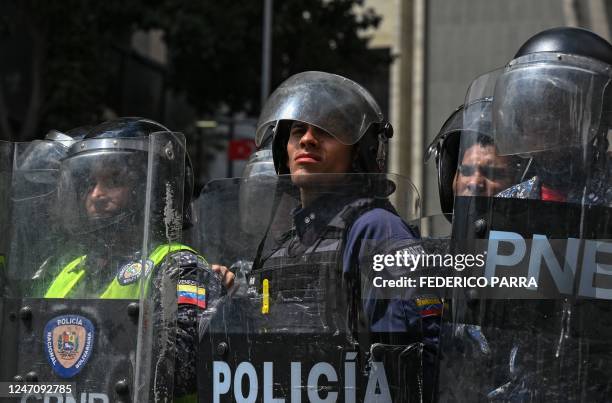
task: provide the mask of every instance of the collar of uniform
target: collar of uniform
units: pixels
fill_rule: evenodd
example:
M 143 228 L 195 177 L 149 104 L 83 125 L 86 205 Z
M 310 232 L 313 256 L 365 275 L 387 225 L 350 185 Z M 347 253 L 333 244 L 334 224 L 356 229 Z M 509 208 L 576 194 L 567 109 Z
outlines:
M 354 196 L 323 195 L 315 200 L 311 205 L 305 208 L 299 207 L 295 208 L 292 213 L 293 219 L 297 234 L 301 239 L 305 238 L 310 238 L 310 236 L 318 236 L 325 227 L 350 201 L 354 199 Z

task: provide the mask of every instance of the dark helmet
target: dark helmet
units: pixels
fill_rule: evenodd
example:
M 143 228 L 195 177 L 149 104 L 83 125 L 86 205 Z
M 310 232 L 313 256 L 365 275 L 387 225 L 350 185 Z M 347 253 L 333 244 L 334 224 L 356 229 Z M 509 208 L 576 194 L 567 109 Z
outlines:
M 546 30 L 530 38 L 519 50 L 514 59 L 509 62 L 496 82 L 493 105 L 494 139 L 500 155 L 517 155 L 530 159 L 531 175 L 537 176 L 545 185 L 561 192 L 573 200 L 578 200 L 585 184 L 595 180 L 602 181 L 602 173 L 606 171 L 608 142 L 607 137 L 612 109 L 612 45 L 594 33 L 584 29 L 566 27 Z
M 462 105 L 454 111 L 442 126 L 439 132 L 426 151 L 424 159 L 426 163 L 433 157 L 435 157 L 437 172 L 440 203 L 442 211 L 449 220 L 453 211 L 454 195 L 453 184 L 459 161 L 460 155 L 461 135 L 467 133 L 491 137 L 491 110 L 492 98 L 483 98 L 472 102 L 466 106 Z
M 275 192 L 278 179 L 274 164 L 271 143 L 267 143 L 264 147 L 257 150 L 250 157 L 242 173 L 242 182 L 240 186 L 239 202 L 240 222 L 243 230 L 248 233 L 252 234 L 256 234 L 266 229 L 270 218 L 270 213 L 268 209 L 264 207 L 261 212 L 258 208 L 262 204 L 259 202 Z
M 74 218 L 67 224 L 72 233 L 78 233 L 83 227 L 88 232 L 95 232 L 102 229 L 116 229 L 118 225 L 124 225 L 129 217 L 141 217 L 146 194 L 149 141 L 149 135 L 156 132 L 171 132 L 166 127 L 152 120 L 134 117 L 111 120 L 91 128 L 82 140 L 72 146 L 62 164 L 60 186 L 60 203 L 70 200 L 77 205 L 66 204 L 75 212 Z M 116 180 L 130 189 L 127 206 L 117 213 L 110 216 L 88 217 L 84 210 L 84 198 L 94 185 L 93 172 L 101 169 L 108 170 L 109 180 Z M 185 162 L 183 210 L 183 225 L 189 222 L 191 197 L 193 190 L 193 173 L 189 159 L 185 153 Z M 181 163 L 174 161 L 170 150 L 166 155 L 160 152 L 160 163 L 154 176 L 162 182 L 166 179 L 171 180 L 172 174 L 170 166 L 177 166 Z M 169 206 L 162 205 L 166 197 L 167 188 L 159 184 L 159 189 L 154 189 L 155 197 L 161 205 L 153 206 L 156 224 L 161 227 Z
M 36 140 L 30 143 L 24 151 L 19 153 L 17 166 L 21 169 L 58 169 L 60 162 L 66 155 L 70 147 L 77 141 L 82 139 L 85 135 L 87 127 L 79 127 L 64 133 L 57 130 L 52 130 L 48 132 L 43 140 Z
M 20 143 L 17 146 L 15 158 L 16 162 L 17 174 L 22 176 L 15 182 L 14 198 L 18 200 L 41 196 L 47 196 L 56 191 L 58 175 L 61 160 L 66 156 L 70 147 L 77 141 L 83 138 L 89 127 L 83 126 L 64 133 L 57 130 L 52 130 L 48 132 L 43 140 L 36 140 L 28 143 L 23 150 Z
M 297 74 L 284 81 L 271 95 L 264 106 L 257 125 L 256 143 L 259 148 L 272 135 L 272 149 L 275 169 L 278 174 L 288 174 L 286 148 L 291 122 L 298 121 L 313 125 L 327 132 L 344 144 L 359 146 L 358 159 L 355 169 L 360 172 L 385 172 L 386 144 L 393 133 L 391 125 L 385 120 L 379 107 L 369 92 L 360 85 L 353 81 L 338 75 L 322 72 L 311 71 Z
M 607 41 L 593 32 L 583 28 L 565 27 L 559 27 L 543 31 L 533 36 L 526 41 L 517 52 L 514 57 L 515 59 L 529 54 L 545 52 L 551 52 L 584 56 L 612 65 L 612 45 Z
M 54 130 L 49 131 L 45 137 L 46 140 L 51 140 L 65 142 L 68 144 L 72 145 L 71 142 L 82 140 L 93 127 L 94 126 L 89 125 L 85 125 L 71 129 L 65 132 Z
M 56 248 L 61 235 L 58 231 L 56 205 L 60 166 L 61 162 L 66 156 L 70 147 L 84 136 L 85 128 L 77 128 L 64 133 L 53 129 L 41 140 L 36 140 L 29 143 L 16 143 L 14 147 L 14 158 L 12 162 L 15 168 L 11 180 L 11 209 L 12 223 L 6 227 L 11 229 L 10 241 L 10 276 L 21 278 L 37 278 L 43 274 L 43 262 L 49 262 L 48 258 L 58 252 Z M 32 271 L 41 268 L 36 274 Z
M 276 177 L 271 144 L 269 144 L 262 148 L 258 148 L 249 158 L 242 173 L 241 177 L 246 178 L 263 175 L 268 176 L 272 175 Z

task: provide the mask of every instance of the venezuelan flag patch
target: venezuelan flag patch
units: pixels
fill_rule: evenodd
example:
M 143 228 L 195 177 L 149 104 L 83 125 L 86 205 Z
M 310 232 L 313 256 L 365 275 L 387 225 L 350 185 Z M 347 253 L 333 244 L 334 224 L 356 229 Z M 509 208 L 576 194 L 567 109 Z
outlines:
M 421 317 L 441 316 L 444 306 L 442 302 L 439 298 L 426 298 L 428 297 L 420 298 L 416 297 L 416 304 L 419 310 Z
M 177 300 L 178 304 L 187 304 L 196 306 L 205 310 L 206 306 L 206 292 L 205 288 L 193 281 L 185 280 L 180 280 L 177 285 Z

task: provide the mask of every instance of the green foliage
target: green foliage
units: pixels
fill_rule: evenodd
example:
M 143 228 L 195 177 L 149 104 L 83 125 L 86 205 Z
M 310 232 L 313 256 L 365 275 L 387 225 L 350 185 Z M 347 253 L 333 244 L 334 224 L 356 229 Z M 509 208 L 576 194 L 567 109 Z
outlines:
M 142 5 L 137 1 L 124 2 L 114 1 L 72 0 L 55 1 L 21 0 L 17 2 L 2 4 L 3 15 L 0 32 L 0 40 L 3 45 L 15 43 L 31 49 L 30 54 L 25 57 L 19 73 L 22 77 L 22 91 L 27 90 L 37 78 L 41 80 L 41 90 L 38 95 L 41 108 L 31 115 L 23 114 L 23 119 L 37 119 L 32 128 L 45 130 L 52 128 L 66 130 L 82 124 L 94 123 L 100 120 L 105 104 L 105 99 L 112 77 L 116 75 L 117 67 L 111 58 L 113 47 L 128 43 L 132 33 L 138 28 L 137 22 Z M 11 134 L 14 140 L 25 140 L 42 136 L 38 130 L 24 131 L 26 125 L 22 121 L 22 130 Z M 23 109 L 30 110 L 37 94 L 30 88 L 31 93 L 24 96 L 30 101 Z M 17 112 L 11 109 L 10 94 L 6 94 L 8 112 L 14 116 Z
M 4 96 L 5 103 L 0 102 L 0 129 L 13 128 L 6 137 L 23 140 L 39 137 L 50 128 L 65 130 L 77 126 L 99 122 L 105 110 L 115 110 L 122 114 L 121 105 L 112 105 L 112 94 L 126 90 L 117 86 L 130 84 L 123 82 L 119 52 L 129 50 L 131 37 L 136 30 L 162 29 L 168 49 L 168 64 L 167 87 L 185 95 L 192 106 L 201 114 L 213 114 L 219 111 L 258 113 L 260 92 L 263 1 L 244 0 L 224 1 L 199 0 L 132 0 L 128 1 L 64 0 L 60 1 L 28 0 L 11 1 L 0 0 L 0 49 L 10 49 L 16 42 L 25 54 L 17 73 L 6 66 L 0 70 L 0 97 Z M 367 41 L 360 33 L 379 24 L 380 17 L 371 10 L 363 9 L 361 0 L 275 0 L 274 5 L 273 28 L 272 89 L 290 75 L 300 71 L 318 69 L 352 76 L 374 71 L 389 61 L 366 49 Z M 19 74 L 23 103 L 13 103 L 6 86 L 9 74 Z
M 232 111 L 246 111 L 254 115 L 258 112 L 261 81 L 261 62 L 263 1 L 241 0 L 222 2 L 179 0 L 166 0 L 164 4 L 167 21 L 162 23 L 170 54 L 171 84 L 186 93 L 191 103 L 201 112 L 213 112 L 221 105 L 226 105 Z M 379 25 L 380 17 L 373 10 L 358 7 L 363 1 L 347 0 L 275 0 L 273 13 L 272 66 L 272 89 L 291 75 L 304 70 L 322 70 L 350 76 L 374 70 L 378 66 L 388 64 L 388 60 L 367 50 L 367 38 L 360 36 L 361 32 Z

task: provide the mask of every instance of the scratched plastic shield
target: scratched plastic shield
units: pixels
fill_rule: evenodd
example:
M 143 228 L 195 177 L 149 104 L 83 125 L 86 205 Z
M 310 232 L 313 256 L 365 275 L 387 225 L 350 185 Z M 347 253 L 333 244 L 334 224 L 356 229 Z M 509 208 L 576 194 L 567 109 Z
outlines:
M 342 240 L 341 220 L 351 212 L 346 205 L 362 206 L 366 211 L 376 208 L 384 209 L 406 223 L 418 221 L 420 214 L 418 193 L 407 179 L 396 175 L 348 174 L 337 175 L 314 174 L 302 176 L 256 177 L 211 181 L 199 197 L 203 238 L 199 247 L 205 255 L 235 271 L 237 285 L 201 320 L 198 383 L 200 401 L 298 401 L 365 401 L 396 402 L 430 401 L 425 382 L 431 385 L 434 372 L 423 372 L 424 345 L 418 335 L 389 331 L 371 330 L 366 310 L 372 307 L 393 310 L 397 301 L 371 299 L 364 294 L 358 264 L 345 273 L 332 253 Z M 251 203 L 242 203 L 245 185 L 257 198 L 248 197 Z M 321 242 L 307 233 L 310 229 L 320 235 L 322 231 L 328 231 Z M 312 204 L 312 214 L 301 209 L 301 199 Z M 389 246 L 384 236 L 377 241 L 379 247 Z M 252 224 L 259 221 L 264 228 L 253 228 Z M 373 247 L 374 239 L 368 239 L 363 241 Z M 305 199 L 301 198 L 301 191 L 308 193 Z M 258 219 L 244 220 L 251 215 Z
M 0 143 L 1 234 L 0 307 L 0 353 L 3 363 L 0 373 L 0 381 L 37 381 L 45 383 L 66 382 L 72 384 L 71 391 L 58 392 L 52 399 L 82 401 L 134 401 L 137 364 L 141 359 L 138 353 L 150 356 L 155 352 L 147 352 L 151 345 L 138 347 L 140 280 L 147 290 L 153 267 L 145 258 L 153 245 L 167 244 L 168 234 L 153 224 L 151 207 L 166 199 L 160 195 L 160 187 L 175 192 L 182 207 L 182 188 L 173 189 L 175 182 L 182 186 L 183 163 L 171 162 L 161 145 L 172 143 L 180 161 L 185 142 L 179 134 L 164 133 L 141 139 L 115 139 L 109 143 L 48 140 L 14 144 Z M 128 199 L 112 213 L 104 216 L 88 209 L 96 184 L 107 180 L 120 187 L 131 181 L 127 189 Z
M 449 310 L 443 324 L 439 373 L 439 395 L 441 401 L 519 401 L 524 402 L 575 401 L 607 401 L 612 385 L 608 375 L 612 369 L 612 322 L 609 318 L 612 310 L 610 266 L 612 247 L 612 212 L 608 198 L 610 162 L 608 155 L 594 156 L 568 142 L 566 149 L 544 150 L 526 154 L 495 157 L 496 143 L 489 137 L 484 143 L 475 136 L 462 138 L 459 163 L 456 184 L 451 249 L 454 254 L 486 254 L 486 264 L 478 274 L 489 279 L 502 277 L 533 278 L 538 285 L 532 287 L 490 288 L 486 290 L 477 287 L 457 289 L 449 300 Z M 465 108 L 492 92 L 499 82 L 477 82 L 488 79 L 480 77 L 469 90 Z M 477 162 L 476 154 L 488 153 L 494 163 L 488 165 Z M 531 109 L 528 122 L 537 121 L 538 109 Z M 503 189 L 490 191 L 504 179 Z M 493 113 L 493 131 L 499 129 Z M 523 127 L 523 134 L 528 133 L 530 127 Z M 460 276 L 472 275 L 465 270 Z

